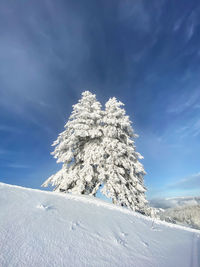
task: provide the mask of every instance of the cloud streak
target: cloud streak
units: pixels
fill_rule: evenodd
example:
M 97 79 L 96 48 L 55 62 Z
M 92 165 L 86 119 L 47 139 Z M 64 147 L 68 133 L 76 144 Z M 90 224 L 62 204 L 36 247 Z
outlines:
M 30 168 L 30 166 L 23 164 L 13 163 L 11 163 L 6 166 L 9 168 L 21 169 L 25 169 Z
M 199 136 L 200 132 L 200 119 L 196 118 L 194 119 L 192 118 L 189 122 L 187 121 L 186 125 L 181 127 L 180 128 L 176 130 L 176 134 L 178 135 L 180 139 L 185 138 L 192 137 L 196 138 L 195 137 Z
M 186 93 L 178 98 L 176 98 L 174 102 L 167 110 L 168 114 L 169 113 L 179 114 L 189 109 L 194 108 L 198 105 L 198 101 L 200 100 L 200 88 L 196 88 L 198 89 L 192 90 L 192 94 L 190 91 L 190 95 L 186 90 Z
M 0 125 L 0 132 L 12 132 L 18 134 L 22 133 L 20 132 L 22 131 L 18 128 L 6 125 Z
M 198 174 L 194 174 L 179 181 L 168 186 L 169 189 L 173 189 L 186 190 L 194 189 L 195 190 L 199 188 L 199 193 L 200 191 L 200 173 L 196 173 Z

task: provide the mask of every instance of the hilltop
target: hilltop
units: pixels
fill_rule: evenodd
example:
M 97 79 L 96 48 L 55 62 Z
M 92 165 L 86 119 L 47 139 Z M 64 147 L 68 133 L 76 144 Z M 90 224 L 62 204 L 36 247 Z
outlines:
M 151 219 L 142 215 L 114 205 L 92 197 L 56 193 L 24 188 L 0 183 L 0 266 L 4 267 L 11 266 L 27 266 L 31 267 L 40 266 L 51 266 L 60 267 L 65 266 L 69 267 L 74 266 L 90 266 L 137 267 L 147 266 L 172 267 L 183 266 L 200 267 L 200 231 Z

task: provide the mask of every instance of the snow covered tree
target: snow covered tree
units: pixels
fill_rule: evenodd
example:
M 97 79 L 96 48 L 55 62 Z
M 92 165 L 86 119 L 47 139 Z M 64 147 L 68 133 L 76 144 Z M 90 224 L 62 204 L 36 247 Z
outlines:
M 77 104 L 73 106 L 73 111 L 68 121 L 65 126 L 65 130 L 59 134 L 58 138 L 52 145 L 56 147 L 52 153 L 57 160 L 58 163 L 63 163 L 61 170 L 47 179 L 42 186 L 46 187 L 50 184 L 55 187 L 54 190 L 61 192 L 71 192 L 77 194 L 86 194 L 95 195 L 100 185 L 97 168 L 100 164 L 101 156 L 99 156 L 101 152 L 102 126 L 102 117 L 101 104 L 96 100 L 96 96 L 88 91 L 82 92 L 82 97 Z
M 65 130 L 60 134 L 54 143 L 55 149 L 52 153 L 59 163 L 63 163 L 61 168 L 58 172 L 47 179 L 42 186 L 46 187 L 50 184 L 55 187 L 54 190 L 61 192 L 70 192 L 76 194 L 84 194 L 95 195 L 101 185 L 103 185 L 102 193 L 113 200 L 113 203 L 130 208 L 130 209 L 150 214 L 150 209 L 148 212 L 147 202 L 145 195 L 146 189 L 144 185 L 143 177 L 145 173 L 143 166 L 139 161 L 142 157 L 136 150 L 133 139 L 137 137 L 132 128 L 130 121 L 123 108 L 120 108 L 123 104 L 112 97 L 105 105 L 105 111 L 101 111 L 101 104 L 96 100 L 96 96 L 87 91 L 82 93 L 82 97 L 77 104 L 73 106 L 73 111 L 68 121 L 65 126 Z
M 113 200 L 113 203 L 130 208 L 130 209 L 146 213 L 147 208 L 147 201 L 145 197 L 145 193 L 146 189 L 144 185 L 143 178 L 145 172 L 143 167 L 139 160 L 143 158 L 136 150 L 134 143 L 134 138 L 138 137 L 134 132 L 131 126 L 131 122 L 126 114 L 124 109 L 120 107 L 124 105 L 124 104 L 116 100 L 116 98 L 112 98 L 106 103 L 103 121 L 103 131 L 104 135 L 102 145 L 104 153 L 104 162 L 102 167 L 101 178 L 103 184 L 102 193 Z

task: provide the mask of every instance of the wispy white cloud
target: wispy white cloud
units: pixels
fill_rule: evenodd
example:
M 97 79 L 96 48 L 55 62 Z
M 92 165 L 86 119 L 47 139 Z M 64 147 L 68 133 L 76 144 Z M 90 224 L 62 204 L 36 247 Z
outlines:
M 178 114 L 181 113 L 186 110 L 190 108 L 195 108 L 196 104 L 196 103 L 200 98 L 200 88 L 198 88 L 193 91 L 189 96 L 188 93 L 175 99 L 172 104 L 168 107 L 167 112 L 170 113 L 174 113 Z
M 198 119 L 194 125 L 192 130 L 193 136 L 196 136 L 200 134 L 200 118 L 199 121 Z
M 160 201 L 164 196 L 164 198 L 168 197 L 193 196 L 199 197 L 200 195 L 200 173 L 196 173 L 182 179 L 178 180 L 178 181 L 173 183 L 167 184 L 163 187 L 153 188 L 147 188 L 149 189 L 147 192 L 149 195 L 151 199 L 157 199 Z
M 180 139 L 190 136 L 191 138 L 191 136 L 195 137 L 199 135 L 200 133 L 200 119 L 191 119 L 188 123 L 187 121 L 187 125 L 183 126 L 176 130 L 176 134 L 178 135 Z
M 192 37 L 194 33 L 195 27 L 194 23 L 193 22 L 189 25 L 188 26 L 186 32 L 187 40 L 189 41 Z
M 196 28 L 199 23 L 199 10 L 200 12 L 199 8 L 195 8 L 197 9 L 194 9 L 188 17 L 187 19 L 187 23 L 185 29 L 186 42 L 190 41 L 194 34 L 195 34 Z
M 175 23 L 173 28 L 173 32 L 174 30 L 175 32 L 179 30 L 183 22 L 183 18 L 179 18 Z
M 176 130 L 177 135 L 178 134 L 182 134 L 189 129 L 189 126 L 184 126 Z
M 177 189 L 184 190 L 195 189 L 195 190 L 199 188 L 199 193 L 200 191 L 200 173 L 196 173 L 198 174 L 194 174 L 178 181 L 178 182 L 168 185 L 168 188 L 171 189 Z
M 28 165 L 15 163 L 11 163 L 6 166 L 9 168 L 17 168 L 18 170 L 18 168 L 22 169 L 26 169 L 31 167 Z
M 168 208 L 172 208 L 180 206 L 191 205 L 196 205 L 200 204 L 200 198 L 199 196 L 193 197 L 189 196 L 185 196 L 183 197 L 162 198 L 155 198 L 150 200 L 151 207 L 152 206 L 157 208 L 161 208 L 165 209 Z
M 6 149 L 2 149 L 1 147 L 0 151 L 0 155 L 6 155 L 11 153 L 11 151 Z
M 194 107 L 194 109 L 200 109 L 200 104 L 196 104 Z
M 144 1 L 137 1 L 127 0 L 119 3 L 119 15 L 121 20 L 129 20 L 133 21 L 133 27 L 138 30 L 146 33 L 152 30 L 153 25 L 152 21 L 159 21 L 161 14 L 164 1 L 160 1 L 152 2 L 152 10 L 156 10 L 156 12 L 150 12 L 149 8 L 146 6 Z
M 21 130 L 15 127 L 10 126 L 6 125 L 0 125 L 0 133 L 1 131 L 4 132 L 10 132 L 21 133 Z
M 150 19 L 151 21 L 150 13 L 146 11 L 142 1 L 132 2 L 134 1 L 126 1 L 119 7 L 120 13 L 120 19 L 123 20 L 134 20 L 135 24 L 133 25 L 139 29 L 146 32 L 150 30 L 150 24 L 151 26 Z

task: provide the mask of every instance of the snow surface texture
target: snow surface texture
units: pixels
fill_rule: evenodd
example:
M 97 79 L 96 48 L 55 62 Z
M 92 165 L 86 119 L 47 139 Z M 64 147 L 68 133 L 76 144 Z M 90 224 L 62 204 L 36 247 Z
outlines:
M 184 267 L 200 267 L 200 231 L 158 221 L 154 221 L 150 218 L 143 216 L 139 214 L 103 201 L 87 196 L 78 196 L 66 194 L 47 192 L 8 185 L 0 183 L 0 266 L 5 267 L 10 266 L 14 267 L 33 266 L 79 267 L 83 266 L 94 267 L 98 266 L 149 267 L 175 267 L 179 266 Z

